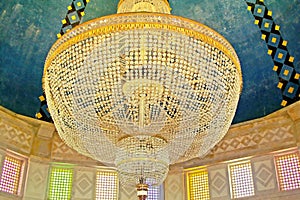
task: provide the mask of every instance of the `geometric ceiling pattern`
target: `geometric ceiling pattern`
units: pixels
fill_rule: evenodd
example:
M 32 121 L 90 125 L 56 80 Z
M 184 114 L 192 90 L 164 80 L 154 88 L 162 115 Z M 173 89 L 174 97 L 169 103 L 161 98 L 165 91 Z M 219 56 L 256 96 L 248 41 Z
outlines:
M 234 121 L 236 123 L 264 116 L 273 112 L 290 103 L 299 99 L 300 43 L 299 37 L 300 23 L 300 4 L 298 0 L 222 0 L 169 0 L 173 15 L 177 15 L 192 19 L 211 27 L 221 34 L 232 44 L 240 58 L 243 76 L 243 89 Z M 36 1 L 24 0 L 0 1 L 0 55 L 0 104 L 14 112 L 33 117 L 40 110 L 40 103 L 44 97 L 38 98 L 42 92 L 41 84 L 44 62 L 48 51 L 59 35 L 80 22 L 84 22 L 97 17 L 116 13 L 118 0 L 95 0 L 91 1 L 85 0 L 74 0 L 71 5 L 69 0 Z M 45 103 L 41 108 L 47 111 L 47 107 Z
M 246 0 L 248 7 L 247 9 L 252 13 L 255 19 L 254 23 L 258 26 L 262 33 L 261 38 L 265 41 L 268 48 L 267 54 L 271 56 L 274 64 L 273 70 L 278 74 L 279 82 L 277 86 L 282 92 L 283 99 L 280 106 L 286 106 L 299 100 L 300 98 L 300 90 L 299 86 L 300 80 L 300 72 L 296 71 L 294 66 L 294 62 L 295 58 L 290 54 L 287 48 L 288 41 L 283 39 L 280 33 L 280 26 L 275 23 L 272 17 L 273 12 L 266 7 L 263 0 Z

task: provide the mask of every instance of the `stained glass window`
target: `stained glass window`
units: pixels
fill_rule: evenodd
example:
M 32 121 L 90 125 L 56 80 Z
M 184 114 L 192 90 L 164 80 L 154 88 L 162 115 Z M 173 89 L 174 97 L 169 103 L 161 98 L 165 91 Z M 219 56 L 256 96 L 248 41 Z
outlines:
M 49 186 L 48 199 L 51 200 L 70 200 L 71 198 L 72 183 L 73 175 L 73 169 L 68 168 L 56 167 L 52 167 L 51 170 Z
M 292 153 L 288 154 L 279 156 L 275 156 L 275 160 L 276 164 L 278 179 L 280 190 L 291 190 L 300 188 L 300 162 L 299 153 Z
M 231 190 L 232 198 L 238 198 L 252 196 L 254 195 L 254 185 L 253 181 L 252 170 L 250 161 L 242 163 L 234 164 L 229 165 L 229 170 L 231 182 Z
M 117 200 L 118 198 L 118 182 L 117 173 L 112 171 L 99 171 L 97 172 L 96 191 L 96 199 L 99 200 Z
M 18 193 L 19 185 L 22 173 L 22 168 L 24 161 L 10 156 L 6 156 L 3 165 L 2 172 L 0 182 L 0 191 L 6 192 L 8 193 L 17 195 Z
M 189 172 L 187 175 L 188 194 L 188 199 L 191 200 L 197 200 L 199 199 L 204 200 L 208 200 L 210 199 L 209 188 L 208 177 L 208 173 L 206 169 L 202 169 L 204 170 L 198 170 L 194 172 Z

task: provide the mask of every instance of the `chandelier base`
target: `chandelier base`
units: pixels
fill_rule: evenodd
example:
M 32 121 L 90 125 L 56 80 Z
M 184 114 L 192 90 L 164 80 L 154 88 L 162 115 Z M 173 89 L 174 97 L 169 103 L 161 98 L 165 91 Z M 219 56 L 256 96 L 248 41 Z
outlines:
M 137 192 L 137 196 L 139 200 L 146 200 L 148 195 L 148 185 L 143 183 L 138 184 L 136 186 Z
M 166 141 L 160 138 L 151 136 L 141 135 L 136 136 L 132 136 L 125 138 L 118 142 L 117 147 L 118 147 L 115 164 L 119 175 L 120 180 L 123 185 L 130 185 L 134 186 L 141 183 L 145 182 L 150 185 L 160 185 L 167 175 L 169 167 L 169 157 L 167 152 L 164 147 L 166 146 Z

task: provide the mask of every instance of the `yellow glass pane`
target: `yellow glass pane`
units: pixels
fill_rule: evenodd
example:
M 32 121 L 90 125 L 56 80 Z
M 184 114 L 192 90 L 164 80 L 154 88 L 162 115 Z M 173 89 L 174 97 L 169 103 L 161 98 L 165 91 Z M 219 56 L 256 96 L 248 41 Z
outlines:
M 198 170 L 194 172 L 189 172 L 187 177 L 189 194 L 188 197 L 189 200 L 199 200 L 197 199 L 205 200 L 209 200 L 210 198 L 209 189 L 208 174 L 207 170 Z

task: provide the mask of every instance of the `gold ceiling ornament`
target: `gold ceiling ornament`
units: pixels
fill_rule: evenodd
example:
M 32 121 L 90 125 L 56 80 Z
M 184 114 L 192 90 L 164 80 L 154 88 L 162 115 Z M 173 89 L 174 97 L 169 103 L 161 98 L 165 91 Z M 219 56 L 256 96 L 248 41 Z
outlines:
M 221 140 L 228 130 L 234 116 L 242 86 L 242 76 L 239 60 L 233 48 L 226 39 L 208 27 L 192 20 L 164 13 L 144 12 L 131 12 L 135 11 L 149 11 L 148 4 L 155 6 L 159 3 L 169 6 L 168 2 L 163 0 L 142 0 L 136 1 L 124 0 L 119 3 L 119 14 L 102 17 L 82 24 L 69 31 L 52 46 L 46 59 L 43 80 L 43 85 L 51 115 L 60 136 L 67 144 L 82 154 L 116 167 L 118 172 L 121 183 L 128 185 L 146 184 L 151 185 L 160 185 L 167 176 L 169 165 L 181 162 L 204 155 Z M 121 8 L 131 13 L 122 13 Z M 133 9 L 127 9 L 130 4 Z
M 150 12 L 161 13 L 170 14 L 171 9 L 169 4 L 167 0 L 120 0 L 118 6 L 118 8 L 117 13 L 121 13 L 140 12 Z

